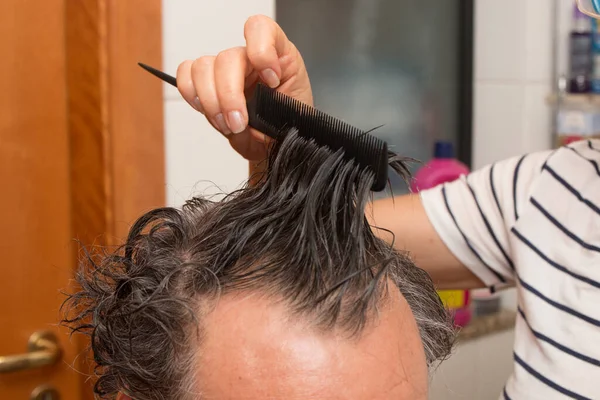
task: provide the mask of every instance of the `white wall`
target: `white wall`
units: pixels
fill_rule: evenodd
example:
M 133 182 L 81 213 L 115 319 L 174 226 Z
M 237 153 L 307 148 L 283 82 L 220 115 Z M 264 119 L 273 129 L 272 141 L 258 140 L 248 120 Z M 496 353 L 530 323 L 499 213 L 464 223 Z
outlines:
M 514 331 L 510 330 L 469 341 L 456 347 L 455 351 L 451 357 L 443 363 L 435 373 L 430 387 L 429 400 L 496 400 L 502 392 L 506 379 L 513 370 L 512 346 L 514 339 Z
M 550 93 L 552 78 L 552 31 L 553 17 L 551 0 L 476 0 L 475 39 L 475 76 L 473 161 L 476 168 L 501 159 L 527 152 L 545 149 L 551 147 L 550 111 L 545 102 L 545 97 Z
M 194 193 L 215 193 L 212 182 L 225 192 L 233 190 L 247 178 L 247 163 L 231 150 L 227 141 L 208 124 L 202 115 L 194 111 L 180 96 L 176 89 L 165 84 L 165 109 L 167 201 L 168 205 L 179 206 Z M 194 59 L 204 55 L 216 54 L 223 49 L 244 44 L 243 29 L 244 23 L 249 16 L 256 14 L 263 14 L 274 18 L 275 0 L 163 0 L 163 67 L 166 72 L 175 74 L 178 64 L 187 59 Z

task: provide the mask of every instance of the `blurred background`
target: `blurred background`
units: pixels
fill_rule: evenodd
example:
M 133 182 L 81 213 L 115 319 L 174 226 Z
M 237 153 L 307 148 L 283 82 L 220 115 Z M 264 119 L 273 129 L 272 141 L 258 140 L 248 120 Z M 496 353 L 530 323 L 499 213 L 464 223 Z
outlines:
M 91 399 L 89 380 L 72 369 L 90 372 L 85 354 L 72 361 L 84 350 L 83 341 L 66 337 L 56 326 L 62 296 L 58 292 L 69 284 L 80 252 L 79 244 L 116 246 L 123 238 L 131 222 L 145 210 L 164 205 L 179 206 L 193 194 L 226 193 L 239 187 L 247 177 L 248 166 L 199 114 L 192 110 L 173 87 L 162 84 L 135 65 L 140 60 L 174 74 L 179 62 L 243 44 L 243 24 L 249 16 L 262 13 L 276 19 L 304 56 L 318 107 L 365 130 L 383 125 L 373 133 L 389 142 L 395 152 L 427 162 L 433 158 L 435 142 L 442 141 L 452 148 L 453 157 L 466 168 L 475 169 L 510 156 L 550 148 L 580 137 L 598 135 L 600 75 L 594 87 L 595 34 L 597 27 L 574 17 L 572 0 L 86 0 L 5 0 L 0 18 L 0 49 L 4 56 L 0 68 L 0 177 L 3 182 L 0 239 L 3 280 L 0 296 L 0 356 L 25 356 L 38 349 L 44 360 L 20 362 L 0 357 L 0 399 Z M 455 354 L 433 376 L 431 399 L 496 399 L 511 369 L 515 299 L 513 290 L 498 294 L 470 293 L 469 316 Z M 589 32 L 589 69 L 583 72 L 586 87 L 574 89 L 572 42 L 575 28 Z M 392 179 L 393 193 L 407 192 L 406 184 Z M 20 371 L 1 365 L 7 360 Z
M 470 163 L 471 121 L 473 2 L 461 0 L 439 1 L 393 0 L 361 1 L 329 0 L 325 2 L 314 0 L 299 1 L 289 0 L 276 0 L 275 18 L 303 54 L 314 88 L 314 96 L 321 108 L 330 114 L 342 116 L 351 124 L 367 130 L 380 126 L 375 133 L 388 142 L 394 152 L 409 155 L 419 160 L 429 160 L 435 140 L 447 140 L 458 145 L 459 158 Z M 394 174 L 390 174 L 394 193 L 406 192 L 407 186 Z M 420 165 L 413 164 L 413 171 Z

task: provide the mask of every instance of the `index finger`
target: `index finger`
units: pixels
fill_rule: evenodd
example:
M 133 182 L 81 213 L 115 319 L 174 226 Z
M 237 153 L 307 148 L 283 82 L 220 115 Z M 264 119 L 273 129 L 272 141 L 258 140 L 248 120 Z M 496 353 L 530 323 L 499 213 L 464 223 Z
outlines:
M 258 71 L 261 77 L 266 84 L 273 88 L 279 86 L 280 82 L 285 79 L 282 75 L 282 71 L 279 60 L 289 54 L 292 47 L 291 43 L 279 25 L 273 19 L 260 15 L 249 17 L 244 27 L 244 35 L 246 40 L 247 56 L 250 63 L 255 70 Z

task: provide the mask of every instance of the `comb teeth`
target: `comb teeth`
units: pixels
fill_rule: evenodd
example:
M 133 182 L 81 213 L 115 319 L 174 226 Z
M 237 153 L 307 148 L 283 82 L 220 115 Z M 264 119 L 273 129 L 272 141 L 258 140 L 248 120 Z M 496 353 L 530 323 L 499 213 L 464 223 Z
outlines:
M 375 180 L 371 189 L 375 191 L 381 191 L 385 189 L 387 183 L 388 165 L 388 155 L 386 142 L 370 134 L 264 85 L 259 83 L 256 88 L 252 97 L 248 102 L 250 126 L 266 134 L 276 140 L 281 140 L 286 133 L 292 128 L 297 128 L 299 136 L 308 139 L 313 139 L 319 146 L 328 146 L 333 152 L 343 148 L 346 159 L 352 159 L 362 167 L 371 169 L 375 176 Z
M 387 183 L 388 163 L 387 143 L 340 120 L 326 114 L 310 106 L 300 102 L 259 83 L 256 88 L 254 93 L 247 103 L 249 118 L 249 125 L 275 139 L 280 141 L 291 128 L 296 128 L 299 135 L 307 139 L 313 139 L 319 146 L 326 146 L 335 151 L 343 148 L 345 158 L 352 160 L 362 167 L 370 169 L 374 174 L 375 180 L 371 190 L 376 191 L 381 191 L 385 189 Z M 176 78 L 142 63 L 137 63 L 144 69 L 166 82 L 177 87 Z

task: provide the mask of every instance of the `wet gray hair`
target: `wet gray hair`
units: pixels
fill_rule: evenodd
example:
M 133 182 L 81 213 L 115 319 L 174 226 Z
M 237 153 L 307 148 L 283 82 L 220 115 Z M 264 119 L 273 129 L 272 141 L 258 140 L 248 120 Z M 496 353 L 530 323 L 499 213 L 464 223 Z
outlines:
M 429 366 L 449 355 L 455 336 L 453 325 L 428 275 L 414 264 L 409 257 L 375 236 L 365 217 L 365 208 L 369 200 L 374 177 L 372 173 L 357 166 L 340 151 L 331 152 L 291 132 L 283 141 L 273 144 L 269 154 L 267 171 L 255 185 L 248 185 L 217 202 L 196 196 L 180 208 L 159 208 L 146 213 L 134 223 L 123 246 L 112 254 L 88 255 L 77 276 L 80 288 L 66 299 L 64 324 L 74 331 L 90 334 L 97 376 L 94 392 L 102 398 L 109 398 L 121 391 L 137 399 L 184 399 L 198 390 L 197 383 L 191 381 L 194 355 L 198 349 L 203 320 L 200 303 L 230 292 L 259 291 L 284 300 L 294 315 L 309 319 L 317 327 L 324 330 L 339 328 L 357 336 L 376 314 L 376 308 L 385 299 L 389 281 L 406 299 L 416 319 Z M 409 176 L 405 161 L 392 153 L 388 162 L 400 175 Z

